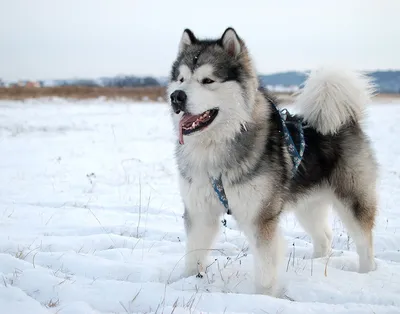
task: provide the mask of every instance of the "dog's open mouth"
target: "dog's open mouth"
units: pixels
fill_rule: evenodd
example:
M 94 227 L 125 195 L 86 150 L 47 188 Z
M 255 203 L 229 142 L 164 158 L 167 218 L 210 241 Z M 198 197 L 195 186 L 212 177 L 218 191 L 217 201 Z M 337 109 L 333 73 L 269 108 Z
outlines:
M 204 112 L 204 113 L 197 115 L 192 115 L 186 112 L 182 117 L 179 123 L 179 140 L 180 144 L 184 144 L 183 135 L 187 135 L 204 129 L 212 123 L 218 113 L 218 109 L 212 109 Z

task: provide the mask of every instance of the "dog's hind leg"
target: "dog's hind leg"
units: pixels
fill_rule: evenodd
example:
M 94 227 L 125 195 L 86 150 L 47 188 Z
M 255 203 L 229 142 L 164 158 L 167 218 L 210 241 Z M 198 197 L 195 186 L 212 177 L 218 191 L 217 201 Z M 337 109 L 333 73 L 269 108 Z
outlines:
M 359 147 L 357 155 L 344 158 L 347 163 L 336 169 L 336 173 L 332 176 L 333 190 L 336 197 L 334 197 L 334 206 L 350 237 L 354 240 L 359 258 L 359 272 L 365 273 L 374 270 L 376 266 L 374 258 L 373 241 L 373 236 L 372 231 L 374 227 L 377 209 L 376 170 L 376 166 L 367 150 L 363 151 L 363 147 Z
M 374 270 L 376 267 L 374 259 L 373 241 L 372 228 L 373 230 L 376 211 L 376 204 L 373 197 L 370 199 L 365 195 L 357 197 L 356 196 L 345 198 L 338 197 L 335 203 L 335 208 L 341 220 L 345 226 L 350 236 L 354 240 L 359 258 L 359 272 L 364 273 Z
M 314 248 L 313 253 L 313 258 L 323 257 L 327 256 L 331 250 L 332 234 L 332 230 L 329 224 L 328 217 L 331 204 L 322 200 L 305 200 L 296 205 L 295 215 L 305 232 L 311 236 Z

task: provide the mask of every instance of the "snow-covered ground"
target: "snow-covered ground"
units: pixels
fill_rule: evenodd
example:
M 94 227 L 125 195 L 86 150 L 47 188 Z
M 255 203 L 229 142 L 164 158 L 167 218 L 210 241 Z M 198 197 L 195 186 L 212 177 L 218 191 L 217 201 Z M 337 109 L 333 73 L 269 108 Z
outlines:
M 30 314 L 49 313 L 72 314 L 107 313 L 394 313 L 400 313 L 400 104 L 372 105 L 366 126 L 374 145 L 381 168 L 379 187 L 379 215 L 375 231 L 375 247 L 378 269 L 368 274 L 357 274 L 357 257 L 352 241 L 335 215 L 331 215 L 334 255 L 328 259 L 308 259 L 312 249 L 309 238 L 291 215 L 284 216 L 281 223 L 287 240 L 288 251 L 285 263 L 286 300 L 253 294 L 251 252 L 247 252 L 247 242 L 230 217 L 226 228 L 221 226 L 221 233 L 213 250 L 206 276 L 202 278 L 182 278 L 185 236 L 181 215 L 183 211 L 177 184 L 177 173 L 173 156 L 174 138 L 166 104 L 94 101 L 70 102 L 63 100 L 36 100 L 27 102 L 0 101 L 0 314 Z

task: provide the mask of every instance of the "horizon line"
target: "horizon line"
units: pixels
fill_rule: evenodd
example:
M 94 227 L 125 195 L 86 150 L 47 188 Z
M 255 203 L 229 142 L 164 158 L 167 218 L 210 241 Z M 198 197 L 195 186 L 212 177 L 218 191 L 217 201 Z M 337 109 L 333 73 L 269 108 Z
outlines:
M 167 75 L 160 75 L 144 74 L 140 75 L 132 74 L 116 74 L 112 75 L 104 75 L 95 77 L 81 76 L 77 76 L 65 78 L 59 78 L 37 79 L 29 79 L 23 78 L 11 80 L 5 79 L 0 78 L 0 81 L 6 82 L 25 81 L 44 81 L 49 80 L 53 81 L 62 80 L 93 80 L 105 78 L 112 78 L 126 76 L 131 76 L 141 78 L 162 78 L 164 79 L 170 77 Z M 284 70 L 286 71 L 281 71 L 266 73 L 258 73 L 257 76 L 270 76 L 279 74 L 292 73 L 306 73 L 312 70 Z M 360 70 L 358 71 L 368 73 L 381 72 L 400 72 L 400 69 L 375 69 L 373 70 Z

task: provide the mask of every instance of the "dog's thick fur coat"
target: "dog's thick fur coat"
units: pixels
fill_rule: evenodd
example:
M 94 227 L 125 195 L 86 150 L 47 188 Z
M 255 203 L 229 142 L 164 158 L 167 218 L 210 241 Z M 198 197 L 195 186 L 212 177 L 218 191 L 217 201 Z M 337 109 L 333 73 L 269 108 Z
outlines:
M 200 40 L 189 30 L 184 30 L 179 47 L 179 53 L 172 67 L 168 91 L 171 96 L 171 115 L 175 130 L 185 141 L 176 145 L 176 158 L 179 170 L 180 193 L 185 207 L 184 219 L 187 236 L 186 275 L 193 275 L 205 269 L 207 256 L 219 229 L 220 217 L 225 211 L 210 183 L 210 178 L 221 176 L 232 215 L 247 238 L 254 258 L 256 287 L 258 292 L 276 296 L 280 293 L 278 275 L 283 262 L 285 245 L 279 226 L 279 216 L 285 210 L 294 209 L 297 218 L 305 230 L 313 239 L 314 257 L 327 256 L 331 247 L 332 234 L 327 217 L 332 204 L 357 245 L 360 272 L 368 272 L 375 268 L 372 231 L 374 224 L 377 203 L 376 196 L 377 165 L 368 139 L 361 126 L 365 106 L 369 102 L 373 87 L 366 77 L 349 71 L 322 69 L 311 73 L 295 101 L 299 115 L 303 122 L 306 147 L 303 158 L 295 176 L 291 177 L 292 162 L 283 137 L 279 113 L 272 104 L 277 101 L 259 86 L 257 76 L 245 43 L 232 28 L 228 28 L 218 40 Z M 185 125 L 184 121 L 192 121 L 201 116 L 210 123 L 203 129 L 197 120 L 191 125 Z M 210 119 L 210 109 L 214 116 Z

